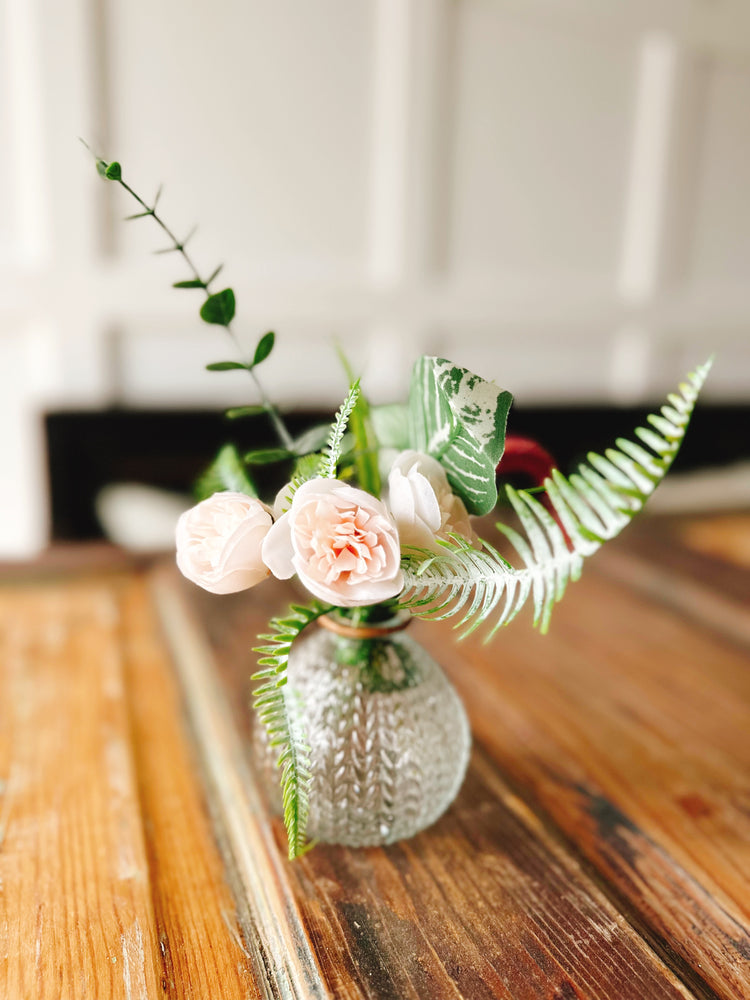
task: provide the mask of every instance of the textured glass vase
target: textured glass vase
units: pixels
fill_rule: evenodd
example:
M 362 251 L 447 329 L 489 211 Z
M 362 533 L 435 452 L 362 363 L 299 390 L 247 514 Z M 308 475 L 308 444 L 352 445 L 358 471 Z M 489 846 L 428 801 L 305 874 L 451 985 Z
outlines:
M 309 836 L 320 841 L 355 846 L 386 844 L 412 836 L 432 823 L 451 805 L 462 783 L 468 762 L 471 738 L 465 711 L 457 694 L 439 666 L 420 645 L 403 631 L 409 617 L 354 629 L 343 620 L 331 616 L 305 634 L 293 646 L 287 670 L 286 703 L 299 722 L 310 750 L 312 780 L 310 792 Z M 277 809 L 280 804 L 279 773 L 274 764 L 279 751 L 269 750 L 259 726 L 259 748 Z

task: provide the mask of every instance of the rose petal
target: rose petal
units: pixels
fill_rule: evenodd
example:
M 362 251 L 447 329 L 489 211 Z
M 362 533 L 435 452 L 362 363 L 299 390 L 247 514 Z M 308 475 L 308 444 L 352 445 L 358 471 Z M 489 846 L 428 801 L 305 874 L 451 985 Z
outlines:
M 194 583 L 213 593 L 230 593 L 249 588 L 269 575 L 260 555 L 262 542 L 271 525 L 271 517 L 268 508 L 258 500 L 241 493 L 225 491 L 213 495 L 180 516 L 176 528 L 177 564 L 183 574 Z
M 288 579 L 295 573 L 295 567 L 293 561 L 294 549 L 292 544 L 290 514 L 287 513 L 277 520 L 266 535 L 262 547 L 262 560 L 274 576 L 280 579 Z
M 321 599 L 338 606 L 358 606 L 393 596 L 403 588 L 400 567 L 400 550 L 396 525 L 384 503 L 366 492 L 336 480 L 319 478 L 303 483 L 295 493 L 290 510 L 278 523 L 285 520 L 283 541 L 280 530 L 275 525 L 264 542 L 269 554 L 267 563 L 277 575 L 291 575 L 289 561 L 308 590 Z

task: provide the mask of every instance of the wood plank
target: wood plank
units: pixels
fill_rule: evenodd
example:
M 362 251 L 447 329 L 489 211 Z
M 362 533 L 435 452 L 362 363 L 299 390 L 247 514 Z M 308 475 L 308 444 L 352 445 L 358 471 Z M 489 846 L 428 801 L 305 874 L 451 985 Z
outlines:
M 694 996 L 643 941 L 557 837 L 530 812 L 479 747 L 475 751 L 467 780 L 455 806 L 432 829 L 409 841 L 383 849 L 356 850 L 320 845 L 297 863 L 284 862 L 285 838 L 281 822 L 268 817 L 264 796 L 252 767 L 251 714 L 248 709 L 253 637 L 289 595 L 289 590 L 271 581 L 249 594 L 222 599 L 196 591 L 170 571 L 159 579 L 160 607 L 192 710 L 214 703 L 199 733 L 206 758 L 234 732 L 230 749 L 215 766 L 220 773 L 237 770 L 247 784 L 249 830 L 255 866 L 266 872 L 259 889 L 265 893 L 270 881 L 279 895 L 272 918 L 278 920 L 279 902 L 292 903 L 286 919 L 292 942 L 288 961 L 298 963 L 290 996 L 307 996 L 299 985 L 317 969 L 321 994 L 344 998 L 477 998 L 484 997 L 619 1000 Z M 271 937 L 279 931 L 276 922 L 264 928 L 262 906 L 251 897 L 256 887 L 243 883 L 259 934 Z M 213 788 L 231 822 L 236 785 Z M 206 622 L 209 649 L 194 615 Z M 445 630 L 435 629 L 435 642 L 445 644 Z
M 191 754 L 178 691 L 142 579 L 110 572 L 66 577 L 60 565 L 46 584 L 27 576 L 26 584 L 0 588 L 0 914 L 0 996 L 13 1000 L 80 996 L 141 998 L 198 996 L 259 997 L 201 790 L 199 767 Z
M 413 632 L 442 660 L 465 699 L 478 740 L 467 782 L 454 808 L 430 832 L 385 850 L 354 851 L 322 846 L 293 866 L 285 861 L 283 827 L 271 818 L 252 769 L 249 697 L 253 636 L 290 593 L 274 582 L 229 599 L 202 594 L 166 573 L 171 637 L 199 746 L 195 755 L 183 725 L 183 708 L 143 585 L 122 571 L 66 580 L 61 565 L 50 584 L 16 576 L 16 587 L 0 589 L 0 842 L 0 996 L 143 996 L 220 994 L 229 997 L 501 997 L 608 998 L 692 996 L 734 998 L 750 994 L 750 681 L 741 571 L 649 538 L 647 530 L 600 554 L 554 616 L 550 637 L 538 637 L 521 621 L 486 648 L 473 641 L 454 647 L 445 627 L 416 624 Z M 201 768 L 238 899 L 246 905 L 238 925 L 207 818 Z
M 184 711 L 171 664 L 158 628 L 144 579 L 136 578 L 126 587 L 122 601 L 124 675 L 132 725 L 131 736 L 143 819 L 160 956 L 162 996 L 221 998 L 261 997 L 253 976 L 250 956 L 242 940 L 235 904 L 216 842 L 201 785 L 201 771 L 184 725 Z
M 179 590 L 173 565 L 156 571 L 153 578 L 153 593 L 183 689 L 215 819 L 229 868 L 234 880 L 235 894 L 245 924 L 245 939 L 252 950 L 258 985 L 264 997 L 324 998 L 325 994 L 317 962 L 300 922 L 299 915 L 285 877 L 283 855 L 276 851 L 264 801 L 247 763 L 246 749 L 232 719 L 235 711 L 241 716 L 248 703 L 244 689 L 235 693 L 233 705 L 221 690 L 220 680 L 209 646 L 195 617 L 188 614 Z
M 467 706 L 475 733 L 527 801 L 558 826 L 581 853 L 595 865 L 635 923 L 695 989 L 732 1000 L 750 994 L 750 678 L 746 648 L 739 643 L 736 606 L 726 607 L 727 615 L 702 617 L 695 605 L 695 588 L 681 576 L 665 580 L 662 566 L 656 570 L 661 587 L 654 585 L 652 564 L 643 558 L 633 573 L 633 557 L 615 549 L 601 555 L 555 613 L 549 637 L 532 634 L 526 622 L 516 623 L 489 648 L 474 640 L 457 647 L 448 646 L 439 632 L 420 625 L 419 636 L 444 662 Z M 720 632 L 731 621 L 733 635 L 728 641 Z
M 750 515 L 746 512 L 678 519 L 673 530 L 684 546 L 710 557 L 727 562 L 744 570 L 750 569 Z
M 2 817 L 0 952 L 0 995 L 13 1000 L 83 996 L 141 998 L 161 996 L 157 938 L 124 698 L 116 588 L 88 580 L 61 587 L 52 585 L 0 590 L 0 774 L 3 780 Z
M 750 578 L 747 567 L 741 565 L 743 540 L 750 532 L 750 514 L 733 519 L 737 552 L 734 558 L 724 558 L 723 552 L 731 548 L 725 522 L 720 518 L 645 518 L 622 544 L 609 548 L 604 557 L 595 562 L 598 571 L 620 581 L 636 592 L 642 592 L 658 604 L 665 604 L 743 646 L 750 646 Z M 713 551 L 703 551 L 692 543 L 692 529 L 722 542 Z
M 326 952 L 334 995 L 399 998 L 445 997 L 484 998 L 598 998 L 602 1000 L 690 995 L 658 961 L 566 852 L 502 781 L 481 750 L 476 749 L 464 787 L 454 807 L 432 830 L 383 850 L 354 851 L 333 847 L 317 847 L 291 874 L 297 884 L 295 890 L 321 950 Z

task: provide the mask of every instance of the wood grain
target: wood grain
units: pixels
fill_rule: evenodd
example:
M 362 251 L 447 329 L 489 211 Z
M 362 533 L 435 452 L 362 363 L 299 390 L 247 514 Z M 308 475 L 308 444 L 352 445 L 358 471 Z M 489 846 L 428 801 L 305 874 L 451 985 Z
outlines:
M 691 614 L 693 594 L 683 616 L 676 598 L 682 587 L 667 588 L 662 602 L 648 579 L 648 565 L 641 562 L 642 589 L 639 594 L 629 572 L 621 582 L 622 560 L 617 552 L 588 573 L 553 618 L 552 635 L 545 638 L 510 628 L 495 649 L 472 641 L 459 648 L 446 647 L 428 628 L 420 633 L 425 644 L 441 654 L 467 706 L 475 733 L 526 800 L 564 832 L 573 848 L 594 864 L 621 905 L 660 953 L 670 960 L 694 989 L 733 1000 L 750 995 L 750 677 L 746 650 Z
M 732 513 L 719 516 L 687 519 L 677 524 L 675 530 L 680 539 L 686 547 L 708 556 L 728 562 L 745 570 L 750 569 L 750 521 L 746 514 Z
M 385 849 L 353 850 L 321 844 L 297 863 L 286 862 L 284 832 L 254 771 L 249 704 L 254 636 L 291 596 L 290 588 L 273 582 L 246 594 L 220 598 L 193 589 L 170 567 L 151 570 L 96 554 L 96 572 L 67 574 L 63 560 L 10 574 L 0 590 L 0 998 L 212 997 L 516 1000 L 738 1000 L 750 995 L 750 695 L 747 573 L 682 546 L 676 533 L 653 534 L 647 525 L 599 555 L 553 616 L 551 635 L 540 638 L 521 620 L 490 645 L 454 643 L 449 628 L 415 622 L 413 633 L 446 666 L 469 711 L 476 743 L 467 780 L 453 808 L 427 832 Z
M 0 873 L 0 995 L 6 1000 L 82 997 L 257 997 L 220 857 L 203 803 L 198 771 L 184 730 L 175 681 L 141 582 L 131 576 L 102 576 L 0 588 L 0 775 L 2 782 Z
M 136 577 L 126 588 L 122 602 L 124 677 L 131 718 L 131 737 L 150 874 L 155 923 L 158 935 L 162 996 L 259 997 L 248 950 L 242 939 L 235 904 L 213 834 L 202 788 L 200 764 L 186 735 L 182 702 L 170 660 L 158 629 L 145 580 Z
M 152 578 L 153 593 L 187 702 L 187 711 L 195 733 L 212 810 L 225 850 L 225 858 L 234 879 L 235 892 L 245 923 L 245 939 L 252 950 L 259 986 L 266 997 L 325 997 L 317 961 L 307 939 L 287 881 L 285 851 L 276 851 L 267 806 L 248 763 L 247 749 L 232 719 L 235 711 L 244 718 L 247 707 L 243 692 L 230 700 L 221 688 L 216 664 L 198 621 L 188 613 L 173 566 L 157 569 Z
M 382 850 L 355 851 L 320 845 L 300 862 L 285 867 L 284 873 L 298 907 L 327 989 L 336 997 L 581 997 L 612 998 L 711 995 L 696 976 L 697 994 L 677 982 L 564 845 L 515 795 L 482 749 L 478 748 L 458 802 L 436 826 L 413 840 Z M 285 591 L 270 584 L 252 598 L 219 601 L 178 584 L 206 622 L 218 671 L 234 709 L 235 726 L 244 734 L 245 752 L 251 754 L 250 714 L 247 710 L 252 637 L 272 609 L 278 612 Z M 427 627 L 420 634 L 445 654 L 445 631 Z M 475 663 L 460 650 L 455 652 L 455 669 L 474 675 Z M 283 831 L 277 820 L 275 828 L 279 857 L 284 850 Z M 489 726 L 481 735 L 490 743 L 494 737 Z
M 317 946 L 333 957 L 326 962 L 331 991 L 335 996 L 383 998 L 421 997 L 503 998 L 510 1000 L 536 1000 L 541 997 L 666 998 L 692 996 L 658 961 L 624 919 L 608 903 L 586 875 L 502 781 L 481 752 L 475 752 L 464 789 L 448 814 L 430 831 L 388 848 L 360 853 L 324 846 L 311 853 L 291 875 Z
M 160 990 L 158 944 L 131 747 L 118 635 L 119 619 L 116 592 L 93 582 L 0 592 L 0 631 L 2 674 L 2 733 L 0 737 L 0 773 L 4 778 L 2 852 L 0 856 L 3 914 L 0 930 L 0 995 L 14 1000 L 84 996 L 138 998 L 158 996 Z

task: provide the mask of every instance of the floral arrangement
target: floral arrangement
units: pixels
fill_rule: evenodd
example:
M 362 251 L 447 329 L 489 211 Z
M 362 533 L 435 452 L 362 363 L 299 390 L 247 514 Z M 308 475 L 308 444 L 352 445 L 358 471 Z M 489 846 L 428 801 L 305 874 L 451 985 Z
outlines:
M 252 588 L 271 576 L 286 580 L 295 576 L 311 597 L 306 604 L 293 605 L 287 616 L 272 619 L 260 642 L 255 706 L 273 744 L 277 747 L 290 858 L 303 853 L 309 802 L 309 768 L 304 736 L 292 723 L 285 696 L 286 669 L 292 644 L 312 622 L 333 610 L 357 623 L 377 621 L 401 609 L 424 619 L 454 619 L 462 637 L 484 625 L 488 639 L 516 616 L 529 599 L 533 604 L 535 625 L 546 631 L 554 604 L 561 599 L 569 581 L 578 579 L 584 560 L 615 535 L 639 512 L 674 460 L 711 361 L 698 368 L 631 439 L 621 439 L 603 455 L 592 454 L 569 478 L 554 469 L 544 482 L 546 497 L 505 485 L 504 493 L 518 524 L 495 524 L 520 557 L 515 566 L 476 533 L 472 518 L 491 513 L 499 500 L 495 473 L 503 455 L 510 393 L 445 359 L 421 356 L 414 365 L 408 401 L 402 405 L 371 406 L 355 378 L 331 426 L 315 428 L 295 440 L 263 390 L 256 370 L 274 349 L 274 333 L 261 336 L 251 357 L 245 358 L 232 328 L 236 302 L 232 289 L 212 290 L 221 268 L 204 278 L 196 268 L 183 240 L 176 238 L 157 212 L 158 197 L 149 205 L 124 181 L 120 163 L 97 160 L 98 173 L 123 187 L 140 205 L 134 218 L 151 217 L 170 241 L 166 251 L 180 253 L 191 275 L 174 286 L 203 293 L 200 315 L 205 322 L 226 328 L 240 357 L 208 365 L 210 371 L 246 370 L 255 384 L 259 403 L 226 411 L 232 421 L 262 412 L 269 417 L 279 440 L 278 447 L 241 455 L 233 445 L 224 446 L 198 484 L 200 502 L 180 517 L 176 533 L 178 567 L 187 578 L 212 593 L 225 594 Z M 287 462 L 292 474 L 270 505 L 259 498 L 251 472 L 254 465 Z

